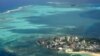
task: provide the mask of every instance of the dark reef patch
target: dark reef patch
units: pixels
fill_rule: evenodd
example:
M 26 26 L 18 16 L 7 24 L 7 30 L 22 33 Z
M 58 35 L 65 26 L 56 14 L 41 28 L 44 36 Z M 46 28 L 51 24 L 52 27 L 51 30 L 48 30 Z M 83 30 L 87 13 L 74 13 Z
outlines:
M 34 34 L 32 33 L 41 34 L 58 34 L 56 33 L 67 34 L 78 35 L 83 34 L 84 29 L 80 28 L 74 28 L 60 27 L 49 27 L 51 28 L 47 27 L 48 28 L 43 27 L 45 28 L 35 29 L 14 29 L 8 30 L 14 33 L 25 34 Z
M 48 29 L 45 28 L 43 29 L 14 29 L 10 30 L 11 32 L 16 33 L 27 34 L 38 33 L 42 34 L 41 33 L 49 34 L 47 33 L 52 33 L 53 31 L 53 29 L 47 28 Z
M 50 16 L 46 17 L 36 17 L 38 18 L 34 17 L 36 18 L 33 17 L 30 18 L 32 19 L 28 19 L 27 20 L 27 21 L 33 24 L 35 23 L 38 24 L 46 24 L 50 26 L 54 26 L 65 25 L 67 23 L 65 21 L 67 20 L 65 18 L 59 19 L 63 16 L 59 17 L 53 16 Z M 33 20 L 32 18 L 34 18 Z
M 84 12 L 79 15 L 83 17 L 90 18 L 100 20 L 100 10 L 91 10 Z
M 13 53 L 10 53 L 5 50 L 0 50 L 0 56 L 17 56 Z
M 31 17 L 26 17 L 26 19 L 29 23 L 34 24 L 35 23 L 35 24 L 45 24 L 49 26 L 60 26 L 61 28 L 62 26 L 66 26 L 66 25 L 75 25 L 75 23 L 74 23 L 75 21 L 72 20 L 73 18 L 72 16 L 75 16 L 76 15 L 76 13 L 75 14 L 72 14 L 72 13 L 61 13 L 61 14 L 56 14 L 56 15 L 49 15 L 49 16 L 40 16 L 41 17 L 31 16 Z M 74 17 L 74 18 L 76 18 Z
M 96 23 L 88 28 L 86 31 L 86 34 L 96 37 L 99 37 L 100 35 L 100 22 L 99 22 L 97 23 Z

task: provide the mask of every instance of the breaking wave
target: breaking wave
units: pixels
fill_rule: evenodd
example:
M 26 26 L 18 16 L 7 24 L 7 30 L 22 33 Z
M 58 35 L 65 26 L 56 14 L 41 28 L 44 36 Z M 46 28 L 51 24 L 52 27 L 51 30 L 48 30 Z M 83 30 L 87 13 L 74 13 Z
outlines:
M 24 7 L 18 7 L 17 9 L 9 10 L 3 13 L 4 14 L 6 14 L 12 12 L 18 11 L 22 9 Z
M 73 11 L 71 12 L 76 11 L 82 11 L 93 10 L 93 9 L 96 10 L 94 9 L 100 10 L 100 7 L 83 7 L 85 8 L 73 7 L 74 8 L 70 7 L 72 8 L 69 7 L 67 8 L 63 7 L 67 10 L 64 10 L 69 12 L 70 10 L 70 12 Z M 33 7 L 35 5 L 28 5 L 26 6 L 22 6 L 15 9 L 10 10 L 3 12 L 3 14 L 7 14 L 13 12 L 19 11 L 23 9 L 24 8 L 26 8 L 32 6 Z M 50 1 L 50 3 L 51 3 L 51 2 Z M 38 6 L 38 5 L 37 4 L 37 6 Z M 58 8 L 59 8 L 59 7 L 58 6 Z
M 26 6 L 22 6 L 15 9 L 5 11 L 4 13 L 3 11 L 3 14 L 7 14 L 13 12 L 19 11 L 26 7 L 30 6 L 32 5 L 28 5 Z

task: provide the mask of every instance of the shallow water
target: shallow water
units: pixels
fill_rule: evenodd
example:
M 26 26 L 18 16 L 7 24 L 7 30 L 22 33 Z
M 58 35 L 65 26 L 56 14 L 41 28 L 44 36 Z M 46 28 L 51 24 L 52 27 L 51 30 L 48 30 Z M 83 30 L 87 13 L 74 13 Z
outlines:
M 74 3 L 79 5 L 70 5 L 73 3 L 56 2 L 52 2 L 48 1 L 50 2 L 45 2 L 45 4 L 41 3 L 39 4 L 34 4 L 28 5 L 31 3 L 24 3 L 24 5 L 16 5 L 14 9 L 9 8 L 12 10 L 7 9 L 3 10 L 4 8 L 1 7 L 2 10 L 0 10 L 1 11 L 3 11 L 0 14 L 0 44 L 1 48 L 0 52 L 0 56 L 33 56 L 42 56 L 40 55 L 47 56 L 64 56 L 64 54 L 60 54 L 58 55 L 53 52 L 46 50 L 40 47 L 37 47 L 34 42 L 35 39 L 49 35 L 51 36 L 54 35 L 64 35 L 68 34 L 75 35 L 79 35 L 87 37 L 94 37 L 100 39 L 100 30 L 99 32 L 100 24 L 100 15 L 99 17 L 100 12 L 100 8 L 99 4 L 90 4 L 83 2 L 85 3 L 80 2 L 83 4 L 78 3 Z M 65 54 L 65 55 L 70 56 L 70 55 Z M 43 50 L 43 52 L 40 51 Z M 12 8 L 14 8 L 13 6 Z M 43 5 L 40 5 L 41 4 Z M 17 7 L 19 8 L 16 8 Z

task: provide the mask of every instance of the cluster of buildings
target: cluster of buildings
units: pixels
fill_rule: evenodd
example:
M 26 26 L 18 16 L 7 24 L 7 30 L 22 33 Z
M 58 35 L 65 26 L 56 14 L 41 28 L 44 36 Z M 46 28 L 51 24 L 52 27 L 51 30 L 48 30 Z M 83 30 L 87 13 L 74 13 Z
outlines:
M 55 37 L 51 38 L 53 37 L 49 38 L 41 38 L 36 41 L 38 45 L 45 47 L 49 49 L 60 51 L 68 52 L 81 51 L 85 51 L 96 52 L 100 52 L 100 42 L 96 41 L 96 39 L 90 39 L 90 40 L 87 38 L 81 38 L 77 36 L 59 36 L 61 37 L 57 36 L 59 37 L 56 36 Z M 87 39 L 88 39 L 88 40 L 87 41 Z

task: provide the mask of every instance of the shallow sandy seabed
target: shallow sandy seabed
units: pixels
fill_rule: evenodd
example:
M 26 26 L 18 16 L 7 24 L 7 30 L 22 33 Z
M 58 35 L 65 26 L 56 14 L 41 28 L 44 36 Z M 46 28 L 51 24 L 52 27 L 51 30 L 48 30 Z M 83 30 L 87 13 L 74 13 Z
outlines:
M 79 52 L 68 52 L 68 54 L 75 54 L 73 55 L 78 54 L 82 55 L 80 54 L 86 54 L 90 56 L 100 56 L 100 53 L 96 53 L 90 52 L 81 51 Z

